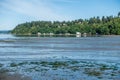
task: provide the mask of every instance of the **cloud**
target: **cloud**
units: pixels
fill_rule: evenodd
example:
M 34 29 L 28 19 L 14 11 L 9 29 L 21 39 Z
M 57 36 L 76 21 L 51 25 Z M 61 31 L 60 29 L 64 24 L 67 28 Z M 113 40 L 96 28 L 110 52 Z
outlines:
M 0 30 L 4 30 L 13 29 L 16 25 L 26 22 L 41 20 L 48 21 L 54 21 L 58 20 L 56 21 L 70 20 L 70 18 L 67 14 L 67 17 L 66 14 L 60 12 L 64 12 L 62 8 L 62 11 L 61 8 L 60 10 L 61 6 L 53 6 L 57 4 L 52 2 L 54 1 L 52 0 L 0 0 L 0 19 L 1 17 L 0 22 Z
M 81 1 L 79 0 L 52 0 L 52 1 L 65 3 L 73 3 Z
M 9 9 L 7 10 L 12 11 L 18 14 L 20 14 L 32 17 L 36 19 L 45 20 L 65 20 L 68 18 L 66 17 L 65 16 L 58 13 L 57 14 L 57 10 L 54 10 L 54 8 L 50 6 L 47 2 L 47 0 L 46 1 L 46 2 L 42 0 L 13 0 L 15 1 L 11 0 L 4 0 L 4 1 L 0 3 L 0 5 L 6 9 Z

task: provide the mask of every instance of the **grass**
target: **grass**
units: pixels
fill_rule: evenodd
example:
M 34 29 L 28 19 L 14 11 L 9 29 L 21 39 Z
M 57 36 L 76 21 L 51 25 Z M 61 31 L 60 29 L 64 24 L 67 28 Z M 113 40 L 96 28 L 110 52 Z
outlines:
M 0 67 L 3 67 L 3 64 L 0 63 Z
M 19 63 L 12 63 L 11 62 L 10 67 L 15 67 L 25 65 L 29 63 L 26 62 L 23 62 Z
M 64 74 L 65 76 L 69 76 L 65 73 L 69 73 L 67 74 L 71 73 L 70 75 L 73 75 L 73 77 L 77 76 L 72 73 L 78 73 L 80 72 L 80 74 L 88 75 L 90 77 L 95 77 L 99 79 L 104 79 L 104 76 L 109 78 L 110 77 L 114 77 L 116 78 L 120 73 L 119 69 L 119 65 L 115 66 L 117 65 L 112 64 L 112 65 L 101 63 L 97 63 L 86 61 L 87 62 L 83 61 L 71 60 L 63 61 L 59 61 L 60 60 L 56 61 L 32 61 L 28 62 L 10 63 L 10 66 L 8 67 L 17 67 L 17 66 L 21 67 L 25 67 L 24 70 L 24 71 L 32 73 L 30 72 L 34 73 L 32 72 L 45 73 L 42 75 L 47 75 L 47 71 L 48 73 L 52 71 L 56 73 L 58 77 L 59 76 L 62 76 Z M 0 64 L 0 65 L 2 69 L 3 64 Z M 49 76 L 50 76 L 54 74 L 49 74 Z M 12 68 L 10 69 L 15 69 L 13 68 Z M 15 71 L 14 71 L 12 72 L 17 72 Z M 59 70 L 60 72 L 60 73 L 58 72 Z
M 78 64 L 80 62 L 76 61 L 70 61 L 70 64 Z
M 79 71 L 80 70 L 79 66 L 72 66 L 70 67 L 67 68 L 73 71 Z
M 39 63 L 42 64 L 40 65 L 47 67 L 49 63 L 50 62 L 43 61 Z
M 6 73 L 10 71 L 7 69 L 2 68 L 1 70 L 0 68 L 0 75 L 2 73 Z
M 69 65 L 65 62 L 60 62 L 56 61 L 54 62 L 50 62 L 49 65 L 52 65 L 52 68 L 59 68 L 68 66 Z
M 111 73 L 111 76 L 116 76 L 115 73 Z
M 17 64 L 20 66 L 25 65 L 29 63 L 26 62 L 22 62 Z
M 39 65 L 41 63 L 37 62 L 30 62 L 30 64 Z
M 110 69 L 109 66 L 108 66 L 104 64 L 102 64 L 100 68 L 101 72 L 102 71 Z
M 17 67 L 19 65 L 15 63 L 11 63 L 10 66 L 11 67 Z
M 20 74 L 12 74 L 4 73 L 0 73 L 0 80 L 32 80 L 30 77 L 24 76 Z
M 85 72 L 84 73 L 89 75 L 90 76 L 101 76 L 102 74 L 102 72 L 98 70 L 95 69 L 85 68 Z
M 100 69 L 101 71 L 110 70 L 118 70 L 118 67 L 116 66 L 111 65 L 113 66 L 111 66 L 103 64 L 100 65 Z
M 11 74 L 7 73 L 10 71 L 6 69 L 1 69 L 0 72 L 0 80 L 32 80 L 30 77 L 21 75 L 22 74 L 14 73 L 16 74 Z

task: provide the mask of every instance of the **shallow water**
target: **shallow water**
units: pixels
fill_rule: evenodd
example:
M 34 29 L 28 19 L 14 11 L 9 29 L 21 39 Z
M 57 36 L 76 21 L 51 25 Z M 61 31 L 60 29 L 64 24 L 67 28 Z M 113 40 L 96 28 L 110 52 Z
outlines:
M 24 60 L 35 59 L 52 58 L 62 58 L 79 59 L 83 59 L 100 60 L 110 60 L 114 61 L 118 60 L 119 62 L 120 58 L 120 36 L 104 37 L 78 37 L 80 38 L 74 37 L 16 37 L 9 34 L 10 35 L 6 34 L 7 35 L 2 34 L 1 36 L 0 34 L 0 59 L 3 60 L 11 59 L 14 60 L 14 59 L 17 60 L 26 59 Z
M 18 72 L 24 75 L 30 76 L 33 80 L 120 80 L 120 36 L 111 36 L 91 37 L 34 37 L 23 37 L 25 36 L 18 37 L 8 34 L 0 34 L 0 69 L 5 69 L 9 70 L 10 73 L 14 73 Z

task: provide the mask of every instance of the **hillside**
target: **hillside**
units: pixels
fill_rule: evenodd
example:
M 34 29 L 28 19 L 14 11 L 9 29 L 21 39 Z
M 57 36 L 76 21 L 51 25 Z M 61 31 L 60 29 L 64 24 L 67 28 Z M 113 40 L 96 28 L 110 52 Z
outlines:
M 11 31 L 12 34 L 21 35 L 37 34 L 38 34 L 38 32 L 42 34 L 48 33 L 59 34 L 66 34 L 64 33 L 76 34 L 76 32 L 86 33 L 93 34 L 97 34 L 95 33 L 102 35 L 120 35 L 120 11 L 117 16 L 103 16 L 102 18 L 98 17 L 93 17 L 89 19 L 81 19 L 70 21 L 65 21 L 61 22 L 57 21 L 52 22 L 50 21 L 36 21 L 28 22 L 17 25 L 14 29 L 14 30 Z

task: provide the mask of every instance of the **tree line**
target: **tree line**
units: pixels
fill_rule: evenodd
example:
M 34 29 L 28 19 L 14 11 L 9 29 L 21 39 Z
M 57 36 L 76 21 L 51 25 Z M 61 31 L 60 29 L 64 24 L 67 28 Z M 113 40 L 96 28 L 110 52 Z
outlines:
M 120 11 L 117 16 L 104 16 L 100 18 L 99 16 L 90 18 L 88 19 L 79 19 L 71 21 L 61 21 L 63 22 L 57 21 L 36 21 L 28 22 L 20 24 L 19 24 L 10 32 L 13 34 L 19 35 L 23 35 L 24 33 L 24 35 L 33 34 L 37 34 L 38 32 L 42 34 L 45 33 L 63 34 L 67 33 L 72 34 L 76 34 L 76 32 L 87 33 L 94 35 L 94 34 L 107 35 L 120 35 Z

